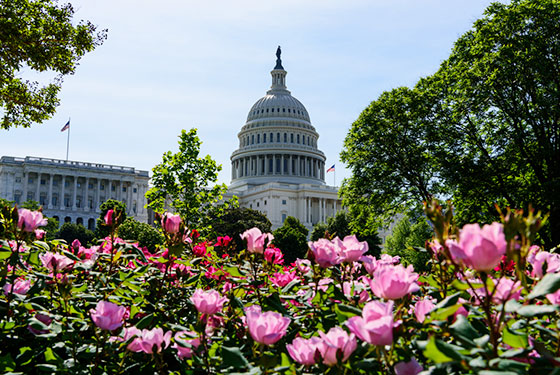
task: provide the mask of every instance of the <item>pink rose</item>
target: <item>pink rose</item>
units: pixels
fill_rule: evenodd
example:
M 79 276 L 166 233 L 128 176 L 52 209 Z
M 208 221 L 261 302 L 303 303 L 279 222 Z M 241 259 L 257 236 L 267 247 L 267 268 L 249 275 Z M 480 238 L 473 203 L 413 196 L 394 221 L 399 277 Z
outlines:
M 495 222 L 490 225 L 484 225 L 481 229 L 478 224 L 467 224 L 460 230 L 459 243 L 450 239 L 446 243 L 454 260 L 462 262 L 468 267 L 472 268 L 478 271 L 491 271 L 499 264 L 502 257 L 505 253 L 507 244 L 506 242 L 502 224 Z
M 212 315 L 220 312 L 223 308 L 224 303 L 228 300 L 227 297 L 222 297 L 217 290 L 212 290 L 204 291 L 200 289 L 196 289 L 196 290 L 190 299 L 195 306 L 198 312 L 205 314 Z
M 297 269 L 300 273 L 305 275 L 306 274 L 310 271 L 311 271 L 311 263 L 309 260 L 305 259 L 301 259 L 297 258 L 295 262 Z
M 350 318 L 346 323 L 348 329 L 362 340 L 374 345 L 384 346 L 385 345 L 391 345 L 393 341 L 393 330 L 398 324 L 393 321 L 393 300 L 386 303 L 376 301 L 371 301 L 364 306 L 361 317 L 357 316 Z
M 326 239 L 322 238 L 317 241 L 313 242 L 307 242 L 313 254 L 314 258 L 316 262 L 319 266 L 323 268 L 327 268 L 340 263 L 341 259 L 334 244 L 330 241 Z
M 560 289 L 553 293 L 551 293 L 546 295 L 546 297 L 550 302 L 551 303 L 555 305 L 560 305 Z
M 406 268 L 400 264 L 398 265 L 384 266 L 374 272 L 374 279 L 369 281 L 371 290 L 378 298 L 391 299 L 398 299 L 410 293 L 418 291 L 419 287 L 416 282 L 418 279 L 418 274 L 413 272 L 414 270 L 412 265 L 410 265 Z
M 168 233 L 173 234 L 177 233 L 180 229 L 181 219 L 180 215 L 175 215 L 168 212 L 167 212 L 162 216 L 161 223 L 162 227 L 164 231 Z
M 520 300 L 522 287 L 521 286 L 521 281 L 513 282 L 515 281 L 505 277 L 503 277 L 497 281 L 494 281 L 495 287 L 492 298 L 493 303 L 500 304 L 504 303 L 511 299 Z
M 139 343 L 141 350 L 142 351 L 148 354 L 154 353 L 154 348 L 156 352 L 160 352 L 162 348 L 169 346 L 172 333 L 173 332 L 169 331 L 164 334 L 163 329 L 158 327 L 151 330 L 143 330 L 140 338 Z
M 176 349 L 178 353 L 179 358 L 183 359 L 186 358 L 191 358 L 193 353 L 193 349 L 198 347 L 201 343 L 199 338 L 196 337 L 196 333 L 188 331 L 180 331 L 175 334 L 174 338 L 175 342 L 172 347 Z
M 104 217 L 105 224 L 109 226 L 112 226 L 113 224 L 113 217 L 114 211 L 113 209 L 109 209 L 106 213 Z
M 286 333 L 287 328 L 290 323 L 290 319 L 276 312 L 269 311 L 261 312 L 260 307 L 256 306 L 245 310 L 247 326 L 251 337 L 257 342 L 268 346 L 274 344 L 283 337 Z
M 57 253 L 48 252 L 39 255 L 39 257 L 43 266 L 51 271 L 51 272 L 64 270 L 64 269 L 68 268 L 74 264 L 74 261 L 67 257 Z
M 42 213 L 38 211 L 33 211 L 26 209 L 19 209 L 18 212 L 19 219 L 18 220 L 17 227 L 22 230 L 26 232 L 33 232 L 40 226 L 44 226 L 48 223 L 47 219 L 43 217 Z
M 417 302 L 414 309 L 414 313 L 418 322 L 423 323 L 427 314 L 435 307 L 435 304 L 429 299 L 424 299 Z
M 357 347 L 357 343 L 354 334 L 348 334 L 345 330 L 340 327 L 334 327 L 329 330 L 327 334 L 321 331 L 318 332 L 322 340 L 318 346 L 320 352 L 323 359 L 323 363 L 329 366 L 332 366 L 338 363 L 338 357 L 342 355 L 342 361 L 346 361 Z
M 272 247 L 269 247 L 264 250 L 264 257 L 266 261 L 273 264 L 277 264 L 282 265 L 284 262 L 283 255 L 280 249 Z
M 545 266 L 546 264 L 546 273 L 554 273 L 560 271 L 560 254 L 552 253 L 544 251 L 539 251 L 533 256 L 528 257 L 528 260 L 532 266 L 533 270 L 531 275 L 536 276 L 539 278 L 543 278 Z
M 17 279 L 14 284 L 13 291 L 14 294 L 25 295 L 29 290 L 31 285 L 29 280 L 25 280 Z M 12 288 L 12 284 L 8 283 L 6 283 L 3 287 L 4 294 L 7 295 L 9 294 Z
M 415 358 L 411 358 L 410 362 L 405 362 L 403 361 L 396 364 L 394 368 L 395 372 L 396 375 L 416 375 L 423 371 L 423 367 L 419 364 Z
M 242 239 L 247 239 L 247 250 L 252 253 L 262 253 L 267 244 L 273 240 L 273 235 L 269 233 L 263 233 L 257 228 L 255 227 L 246 231 L 240 235 Z
M 36 229 L 34 232 L 37 240 L 43 240 L 45 238 L 46 232 L 45 230 L 40 229 Z
M 322 340 L 317 337 L 311 337 L 310 339 L 306 339 L 299 337 L 294 339 L 291 344 L 287 344 L 286 347 L 287 350 L 293 360 L 299 363 L 307 366 L 315 364 L 315 358 Z
M 99 301 L 96 306 L 96 308 L 90 310 L 90 314 L 94 323 L 100 328 L 104 330 L 112 331 L 122 326 L 124 316 L 126 312 L 126 308 L 118 305 L 114 303 L 106 301 Z
M 287 285 L 292 281 L 297 278 L 296 273 L 295 271 L 291 272 L 281 273 L 276 273 L 272 276 L 269 277 L 269 280 L 275 285 L 279 287 L 283 287 Z
M 357 239 L 355 235 L 345 236 L 342 241 L 337 237 L 332 241 L 334 245 L 336 250 L 340 257 L 342 262 L 351 263 L 360 259 L 368 250 L 368 243 L 365 241 L 361 242 Z

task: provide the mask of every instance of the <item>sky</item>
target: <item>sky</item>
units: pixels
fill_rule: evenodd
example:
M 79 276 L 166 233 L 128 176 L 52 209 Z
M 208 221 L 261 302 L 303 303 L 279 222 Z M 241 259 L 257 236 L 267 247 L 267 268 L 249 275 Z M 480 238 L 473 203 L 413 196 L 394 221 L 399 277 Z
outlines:
M 61 103 L 52 119 L 28 128 L 0 129 L 0 155 L 21 157 L 30 156 L 66 159 L 67 133 L 59 131 L 71 117 L 69 160 L 127 166 L 149 171 L 161 161 L 163 152 L 178 150 L 177 139 L 182 129 L 197 128 L 202 144 L 201 155 L 208 154 L 223 167 L 218 182 L 229 184 L 231 175 L 230 155 L 239 145 L 237 135 L 246 120 L 249 109 L 270 87 L 277 45 L 282 46 L 282 63 L 287 72 L 287 85 L 292 94 L 304 104 L 319 135 L 318 147 L 326 154 L 326 168 L 335 164 L 336 174 L 326 174 L 327 184 L 340 186 L 341 180 L 352 175 L 339 159 L 344 140 L 352 124 L 364 109 L 383 92 L 402 86 L 412 86 L 422 77 L 432 74 L 448 56 L 456 39 L 470 29 L 491 2 L 484 0 L 296 0 L 270 1 L 238 0 L 234 1 L 149 0 L 74 0 L 75 20 L 88 19 L 100 29 L 108 29 L 108 37 L 104 44 L 82 58 L 74 75 L 65 77 L 60 96 Z

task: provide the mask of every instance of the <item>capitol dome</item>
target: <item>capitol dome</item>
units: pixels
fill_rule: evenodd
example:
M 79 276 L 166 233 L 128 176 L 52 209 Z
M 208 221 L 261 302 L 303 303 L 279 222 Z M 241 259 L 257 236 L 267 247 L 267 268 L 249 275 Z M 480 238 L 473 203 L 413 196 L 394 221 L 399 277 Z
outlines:
M 319 135 L 311 124 L 310 117 L 304 105 L 287 90 L 286 83 L 287 72 L 283 68 L 278 48 L 276 65 L 271 72 L 272 84 L 265 96 L 256 101 L 249 111 L 246 122 L 238 133 L 239 147 L 231 156 L 232 170 L 232 179 L 231 188 L 242 185 L 257 185 L 273 182 L 281 182 L 301 184 L 307 183 L 324 185 L 325 154 L 317 147 Z

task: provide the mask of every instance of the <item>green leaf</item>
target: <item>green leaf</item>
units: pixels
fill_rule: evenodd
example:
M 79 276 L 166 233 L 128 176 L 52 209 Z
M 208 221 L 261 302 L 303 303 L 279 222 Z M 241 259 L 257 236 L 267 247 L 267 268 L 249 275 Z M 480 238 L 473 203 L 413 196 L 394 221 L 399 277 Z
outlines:
M 503 331 L 503 335 L 502 336 L 503 342 L 514 348 L 528 348 L 528 337 L 526 333 L 522 333 L 515 331 L 511 330 L 506 326 Z
M 440 288 L 440 284 L 434 279 L 433 275 L 425 276 L 424 275 L 419 277 L 418 281 L 422 283 L 426 283 L 431 286 L 438 289 Z
M 454 314 L 461 306 L 462 305 L 453 305 L 448 307 L 437 309 L 439 310 L 434 310 L 430 312 L 429 317 L 428 319 L 432 321 L 440 321 L 445 320 L 450 316 Z
M 72 253 L 68 251 L 64 250 L 63 249 L 63 254 L 67 257 L 71 259 L 71 260 L 78 261 L 78 262 L 82 260 L 76 256 Z
M 352 306 L 350 306 L 339 304 L 335 304 L 334 307 L 335 315 L 336 313 L 339 323 L 343 323 L 344 322 L 350 318 L 357 315 L 361 316 L 362 312 L 361 310 Z
M 229 347 L 223 346 L 222 349 L 223 364 L 228 367 L 240 368 L 244 368 L 249 366 L 249 362 L 238 347 Z
M 246 275 L 240 271 L 238 267 L 232 266 L 228 267 L 225 267 L 224 270 L 232 276 L 235 277 L 242 277 Z
M 473 340 L 481 336 L 472 326 L 466 317 L 462 315 L 458 315 L 455 322 L 450 327 L 451 330 L 455 337 L 456 337 L 472 346 L 477 346 Z
M 153 318 L 153 314 L 149 314 L 143 318 L 136 324 L 136 328 L 140 329 L 144 329 L 148 327 L 152 322 Z
M 434 336 L 431 336 L 429 340 L 423 353 L 426 358 L 430 359 L 436 363 L 441 363 L 450 362 L 454 360 L 445 354 L 440 350 L 436 344 L 436 340 Z
M 16 364 L 9 353 L 5 355 L 0 357 L 0 370 L 4 372 L 11 371 L 15 369 L 16 368 Z
M 10 251 L 5 251 L 2 247 L 0 250 L 0 260 L 8 259 L 11 256 L 12 252 Z
M 553 313 L 558 310 L 558 306 L 556 305 L 528 305 L 520 308 L 517 311 L 518 314 L 525 317 L 530 317 L 543 314 L 548 314 Z
M 536 298 L 544 295 L 556 292 L 560 287 L 560 273 L 547 273 L 541 280 L 533 289 L 531 293 L 529 294 L 527 298 L 530 299 Z

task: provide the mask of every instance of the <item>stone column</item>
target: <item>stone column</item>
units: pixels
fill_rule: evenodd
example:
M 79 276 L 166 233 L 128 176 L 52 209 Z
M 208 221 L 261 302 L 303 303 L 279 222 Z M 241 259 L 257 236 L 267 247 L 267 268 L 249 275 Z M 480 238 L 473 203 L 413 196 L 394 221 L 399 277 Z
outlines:
M 87 212 L 88 210 L 89 212 L 89 178 L 87 177 L 85 177 L 85 191 L 84 196 L 82 199 L 84 203 L 84 205 L 83 210 Z
M 274 154 L 273 153 L 272 158 L 273 162 L 272 163 L 273 168 L 272 169 L 272 174 L 276 174 L 276 155 Z
M 76 205 L 77 187 L 78 177 L 76 176 L 74 176 L 74 186 L 73 195 L 72 210 L 76 210 Z
M 135 215 L 132 210 L 133 208 L 133 194 L 132 183 L 129 183 L 127 188 L 128 196 L 128 203 L 129 207 L 128 208 L 130 214 Z
M 59 207 L 61 210 L 65 210 L 65 188 L 66 176 L 62 175 L 61 176 L 61 196 L 59 202 Z
M 37 182 L 35 194 L 35 201 L 39 202 L 40 200 L 40 180 L 41 180 L 40 176 L 41 176 L 40 172 L 37 172 Z
M 279 174 L 284 175 L 286 171 L 285 170 L 285 157 L 283 153 L 281 156 L 281 173 Z
M 122 192 L 123 183 L 122 180 L 117 181 L 119 182 L 117 194 L 117 200 L 121 201 L 121 203 L 123 199 Z
M 24 181 L 23 182 L 23 189 L 22 200 L 20 203 L 20 204 L 26 201 L 27 201 L 27 191 L 28 183 L 29 173 L 24 171 L 23 176 Z
M 96 212 L 100 212 L 99 209 L 100 204 L 99 200 L 100 196 L 101 178 L 97 178 L 97 188 L 95 193 L 94 204 L 94 208 L 93 208 Z
M 309 198 L 306 198 L 306 215 L 305 220 L 307 224 L 309 221 L 309 217 L 310 217 L 309 213 L 310 209 L 310 205 Z
M 319 221 L 322 222 L 323 222 L 323 199 L 321 198 L 319 198 Z
M 52 191 L 54 176 L 55 175 L 51 174 L 50 173 L 49 184 L 47 199 L 47 208 L 50 209 L 52 208 Z

